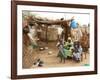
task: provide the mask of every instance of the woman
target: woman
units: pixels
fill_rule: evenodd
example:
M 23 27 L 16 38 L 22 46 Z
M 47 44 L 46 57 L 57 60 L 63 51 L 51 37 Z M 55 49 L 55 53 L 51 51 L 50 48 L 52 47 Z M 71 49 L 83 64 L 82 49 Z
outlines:
M 70 26 L 71 30 L 71 35 L 73 39 L 73 41 L 78 40 L 78 30 L 79 32 L 78 27 L 78 23 L 77 22 L 74 18 L 74 15 L 71 20 Z

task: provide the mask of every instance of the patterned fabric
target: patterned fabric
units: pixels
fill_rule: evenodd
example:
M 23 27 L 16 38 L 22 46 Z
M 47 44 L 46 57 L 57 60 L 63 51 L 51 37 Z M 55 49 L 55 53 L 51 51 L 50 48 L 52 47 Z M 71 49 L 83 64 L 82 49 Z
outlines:
M 64 49 L 64 51 L 66 58 L 69 57 L 67 56 L 72 57 L 72 51 L 70 50 Z
M 66 42 L 64 46 L 64 51 L 66 58 L 67 56 L 72 57 L 72 52 L 73 46 L 73 42 L 68 43 L 70 42 Z
M 82 47 L 81 46 L 78 48 L 74 48 L 75 50 L 73 54 L 73 56 L 76 60 L 80 60 L 81 59 L 82 51 Z

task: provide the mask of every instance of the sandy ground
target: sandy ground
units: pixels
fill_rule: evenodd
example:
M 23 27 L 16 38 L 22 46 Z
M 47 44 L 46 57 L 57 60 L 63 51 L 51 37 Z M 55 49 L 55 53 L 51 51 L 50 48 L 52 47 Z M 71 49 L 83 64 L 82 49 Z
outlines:
M 79 62 L 78 63 L 74 61 L 71 59 L 66 59 L 65 63 L 62 62 L 61 64 L 60 59 L 58 56 L 57 58 L 58 50 L 56 46 L 55 47 L 56 43 L 54 42 L 50 42 L 47 44 L 45 43 L 41 44 L 45 46 L 49 48 L 47 50 L 39 51 L 39 49 L 34 49 L 30 48 L 31 50 L 29 53 L 30 57 L 26 57 L 25 59 L 26 61 L 26 58 L 30 60 L 31 60 L 31 65 L 28 67 L 26 68 L 39 68 L 41 67 L 34 66 L 34 64 L 32 63 L 34 63 L 36 59 L 40 58 L 44 63 L 43 67 L 42 67 L 40 68 L 52 67 L 61 67 L 76 66 L 84 66 L 85 64 L 89 64 L 89 53 L 87 53 L 87 57 L 86 60 L 84 54 L 83 57 L 83 61 Z M 50 53 L 49 55 L 49 51 L 52 51 L 51 55 Z M 29 64 L 28 62 L 27 65 Z

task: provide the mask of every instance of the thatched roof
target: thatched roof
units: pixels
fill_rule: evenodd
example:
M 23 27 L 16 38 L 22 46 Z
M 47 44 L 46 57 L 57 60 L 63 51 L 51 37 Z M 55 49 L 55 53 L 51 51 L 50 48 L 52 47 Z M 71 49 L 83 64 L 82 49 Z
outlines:
M 44 24 L 51 25 L 57 25 L 66 24 L 70 22 L 70 20 L 62 20 L 64 21 L 60 20 L 54 20 L 56 21 L 52 20 L 47 20 L 49 21 L 45 20 L 36 20 L 34 21 L 40 24 Z

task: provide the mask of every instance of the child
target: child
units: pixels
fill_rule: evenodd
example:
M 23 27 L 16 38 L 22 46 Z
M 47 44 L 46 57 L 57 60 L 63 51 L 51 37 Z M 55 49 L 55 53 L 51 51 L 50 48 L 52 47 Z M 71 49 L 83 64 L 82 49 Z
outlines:
M 62 40 L 59 40 L 59 44 L 57 46 L 59 50 L 59 52 L 57 56 L 58 57 L 60 57 L 61 61 L 60 62 L 64 61 L 63 62 L 65 63 L 66 56 L 64 50 L 64 45 Z
M 82 56 L 82 48 L 80 44 L 79 45 L 79 41 L 78 43 L 74 43 L 74 48 L 73 55 L 73 59 L 78 62 L 81 60 Z

